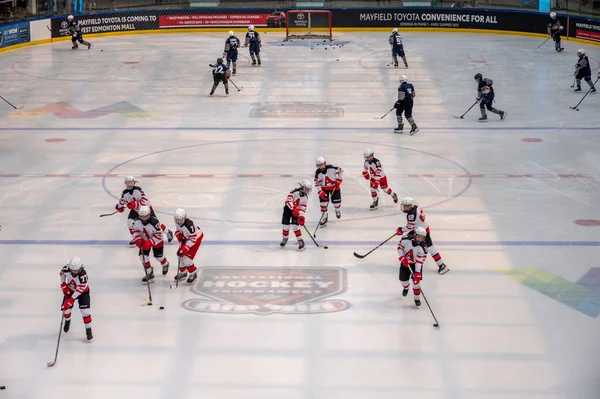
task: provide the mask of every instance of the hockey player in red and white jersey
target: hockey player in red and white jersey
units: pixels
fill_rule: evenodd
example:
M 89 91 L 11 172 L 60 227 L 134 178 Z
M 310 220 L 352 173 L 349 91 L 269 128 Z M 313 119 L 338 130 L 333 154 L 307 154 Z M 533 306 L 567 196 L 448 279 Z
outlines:
M 341 218 L 341 191 L 340 186 L 343 180 L 343 169 L 336 166 L 326 164 L 324 157 L 318 157 L 316 160 L 317 171 L 315 172 L 314 183 L 315 188 L 319 190 L 318 193 L 322 215 L 319 224 L 322 227 L 326 226 L 328 219 L 328 206 L 330 201 L 333 204 L 337 218 Z
M 71 314 L 75 301 L 77 301 L 82 316 L 86 331 L 87 340 L 93 340 L 91 324 L 92 320 L 90 308 L 90 292 L 88 282 L 88 277 L 80 258 L 73 258 L 69 263 L 63 267 L 60 272 L 61 288 L 64 296 L 61 308 L 65 320 L 63 330 L 66 334 L 69 331 L 71 322 Z
M 312 190 L 312 184 L 308 181 L 304 180 L 297 183 L 299 184 L 298 188 L 293 189 L 288 195 L 283 208 L 282 221 L 282 240 L 279 247 L 283 248 L 287 244 L 289 236 L 290 224 L 297 239 L 299 250 L 302 251 L 305 249 L 305 245 L 300 227 L 305 225 L 305 217 L 304 215 L 307 209 L 308 196 Z
M 142 188 L 136 185 L 137 182 L 133 176 L 127 176 L 124 181 L 126 187 L 123 191 L 121 197 L 115 207 L 116 210 L 120 213 L 124 212 L 125 208 L 129 209 L 127 223 L 130 234 L 133 234 L 132 227 L 134 222 L 138 217 L 138 211 L 141 206 L 148 206 L 151 211 L 151 216 L 156 216 L 152 207 Z M 165 225 L 161 225 L 161 229 L 166 232 L 167 236 L 168 242 L 172 242 L 173 238 L 173 234 L 171 230 L 166 229 Z M 129 244 L 133 247 L 135 244 L 133 239 Z
M 168 273 L 169 263 L 164 254 L 164 247 L 163 232 L 161 228 L 162 225 L 156 217 L 151 215 L 151 209 L 147 206 L 141 206 L 138 210 L 138 217 L 134 222 L 132 228 L 132 235 L 134 243 L 139 249 L 139 253 L 140 259 L 144 267 L 146 274 L 142 279 L 142 283 L 146 283 L 149 279 L 152 283 L 155 277 L 153 269 L 150 263 L 150 250 L 152 249 L 154 257 L 159 261 L 162 266 L 162 274 L 165 275 Z
M 422 209 L 419 208 L 411 197 L 405 197 L 401 203 L 401 208 L 403 212 L 407 214 L 407 224 L 403 227 L 398 227 L 396 234 L 401 236 L 407 233 L 409 237 L 412 237 L 413 232 L 416 227 L 423 227 L 426 232 L 425 243 L 428 249 L 428 253 L 432 256 L 438 267 L 438 274 L 446 274 L 449 270 L 442 260 L 441 256 L 433 244 L 431 237 L 430 228 L 426 220 L 426 216 Z
M 187 284 L 192 284 L 197 278 L 197 269 L 194 263 L 194 258 L 201 245 L 204 235 L 203 230 L 191 220 L 187 218 L 187 214 L 184 209 L 180 208 L 174 212 L 174 220 L 176 227 L 175 235 L 180 245 L 176 255 L 180 258 L 178 274 L 174 277 L 176 281 L 180 281 L 187 277 Z
M 365 160 L 364 163 L 364 169 L 362 173 L 365 179 L 370 181 L 370 189 L 373 203 L 369 206 L 372 211 L 378 208 L 378 188 L 380 187 L 384 192 L 392 197 L 394 203 L 398 203 L 398 197 L 388 185 L 387 178 L 382 168 L 381 163 L 378 159 L 374 157 L 374 151 L 370 149 L 366 149 L 363 154 Z
M 399 279 L 403 287 L 402 295 L 406 297 L 409 290 L 409 280 L 412 273 L 412 282 L 415 306 L 420 306 L 421 288 L 420 284 L 422 277 L 422 268 L 427 256 L 428 250 L 424 241 L 427 234 L 426 230 L 422 227 L 415 227 L 412 237 L 406 236 L 401 239 L 397 248 L 400 264 L 399 275 Z

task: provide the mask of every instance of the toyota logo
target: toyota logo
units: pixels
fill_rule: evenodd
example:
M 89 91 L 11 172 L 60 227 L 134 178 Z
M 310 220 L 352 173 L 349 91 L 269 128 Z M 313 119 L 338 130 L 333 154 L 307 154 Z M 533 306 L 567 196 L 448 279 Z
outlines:
M 297 19 L 299 20 L 303 20 L 305 18 L 305 14 L 304 13 L 301 13 L 297 14 Z

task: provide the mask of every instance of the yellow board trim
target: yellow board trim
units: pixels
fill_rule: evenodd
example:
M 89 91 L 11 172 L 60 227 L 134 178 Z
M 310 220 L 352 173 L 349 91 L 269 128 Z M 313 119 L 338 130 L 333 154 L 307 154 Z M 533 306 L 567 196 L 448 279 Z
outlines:
M 91 38 L 111 36 L 136 35 L 139 34 L 169 34 L 194 32 L 199 33 L 203 32 L 212 33 L 226 33 L 233 28 L 197 28 L 175 29 L 171 28 L 167 29 L 109 32 L 86 34 L 86 38 L 91 37 Z M 433 32 L 453 32 L 483 34 L 499 34 L 546 38 L 548 34 L 513 31 L 458 28 L 401 28 L 400 31 Z M 50 43 L 54 41 L 61 41 L 70 40 L 70 35 L 57 38 L 40 40 L 32 42 L 18 44 L 0 49 L 0 53 L 20 48 L 41 44 Z M 333 34 L 335 40 L 335 32 L 389 32 L 391 27 L 367 27 L 365 28 L 351 27 L 345 28 L 333 28 Z M 600 46 L 600 42 L 576 38 L 571 38 L 563 37 L 567 41 L 571 41 L 598 46 Z M 285 28 L 264 28 L 260 27 L 255 30 L 266 32 L 285 32 Z M 245 29 L 245 27 L 240 26 L 240 28 Z

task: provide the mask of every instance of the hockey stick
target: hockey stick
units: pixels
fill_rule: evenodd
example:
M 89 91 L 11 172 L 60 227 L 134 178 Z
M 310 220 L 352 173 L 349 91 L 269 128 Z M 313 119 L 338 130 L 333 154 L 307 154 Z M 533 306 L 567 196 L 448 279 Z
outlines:
M 395 109 L 395 107 L 391 107 L 393 108 L 391 109 L 382 116 L 378 118 L 379 117 L 375 117 L 372 119 L 382 119 L 384 118 Z
M 52 367 L 56 364 L 58 355 L 59 347 L 60 342 L 63 329 L 64 315 L 64 314 L 61 310 L 61 320 L 59 332 L 56 349 L 55 356 L 53 361 L 47 363 L 47 367 Z
M 103 214 L 99 215 L 99 217 L 104 217 L 113 215 L 117 213 L 119 211 L 115 211 L 111 213 Z
M 435 322 L 433 325 L 435 328 L 439 327 L 439 323 L 426 297 L 422 288 L 420 288 L 421 294 L 426 303 Z M 411 278 L 413 275 L 413 271 L 409 263 L 408 267 L 410 271 L 411 274 Z
M 592 88 L 591 86 L 590 88 L 582 98 L 575 106 L 569 108 L 572 109 L 579 110 L 578 108 L 579 106 L 583 101 L 586 97 L 592 90 L 600 79 L 600 77 L 596 79 L 596 80 L 593 84 Z
M 546 39 L 546 40 L 536 47 L 536 49 L 540 48 L 543 45 L 549 40 L 553 38 L 553 36 L 551 36 Z
M 360 259 L 362 259 L 364 258 L 377 249 L 389 241 L 396 236 L 396 233 L 394 233 L 394 234 L 381 243 L 371 250 L 365 254 L 363 255 L 357 254 L 359 253 L 354 252 L 354 256 Z
M 181 257 L 178 256 L 178 262 L 177 273 L 176 277 L 180 273 Z M 174 285 L 172 284 L 170 285 L 170 289 L 177 289 L 178 287 L 179 280 L 177 279 L 176 278 L 176 283 Z
M 456 119 L 463 119 L 466 114 L 479 102 L 476 101 L 460 116 L 452 116 Z
M 317 247 L 321 247 L 319 245 L 314 238 L 313 235 L 312 236 L 310 232 L 307 228 L 306 225 L 303 225 L 304 228 L 307 233 Z
M 313 234 L 315 238 L 318 228 L 319 228 L 324 215 L 328 212 L 322 212 L 321 216 Z M 334 192 L 335 192 L 335 188 L 334 188 L 329 197 L 327 204 L 327 210 L 328 208 L 330 203 Z
M 149 299 L 148 300 L 142 303 L 142 306 L 146 305 L 151 306 L 152 304 L 152 297 L 151 292 L 149 275 L 146 271 L 146 269 L 143 264 L 142 264 L 145 274 L 146 272 L 147 282 L 146 280 L 149 297 Z
M 237 90 L 238 92 L 241 91 L 241 88 L 236 85 L 231 79 L 232 78 L 227 79 L 230 81 Z
M 3 100 L 12 107 L 16 110 L 17 109 L 23 109 L 23 106 L 22 105 L 17 107 L 11 103 L 3 97 L 0 94 L 0 98 Z
M 571 86 L 569 87 L 573 88 L 575 86 L 576 80 L 576 76 L 573 77 L 573 82 Z

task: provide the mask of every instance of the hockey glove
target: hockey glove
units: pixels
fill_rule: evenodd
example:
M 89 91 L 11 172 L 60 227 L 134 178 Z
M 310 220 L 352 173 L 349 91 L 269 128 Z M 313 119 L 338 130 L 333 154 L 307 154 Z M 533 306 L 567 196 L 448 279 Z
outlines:
M 367 180 L 370 180 L 371 177 L 369 173 L 365 171 L 362 172 L 363 177 Z
M 69 289 L 67 284 L 63 282 L 62 284 L 61 282 L 61 289 L 64 295 L 66 296 L 70 295 L 70 289 Z
M 189 251 L 189 247 L 187 246 L 188 245 L 182 244 L 179 249 L 178 248 L 177 255 L 178 257 L 182 257 L 186 255 Z
M 127 204 L 127 208 L 131 210 L 133 210 L 137 209 L 139 204 L 137 200 L 134 199 Z
M 396 235 L 401 236 L 402 236 L 403 232 L 403 227 L 398 227 L 397 232 L 396 230 Z
M 144 241 L 141 247 L 142 251 L 148 251 L 152 248 L 153 244 L 152 240 L 148 240 Z
M 342 183 L 342 179 L 337 179 L 335 183 L 335 190 L 338 191 L 340 190 L 340 187 Z
M 120 204 L 117 204 L 115 207 L 116 211 L 120 213 L 121 213 L 125 210 L 124 209 L 121 205 L 120 207 Z
M 326 193 L 322 190 L 321 189 L 318 193 L 320 200 L 324 202 L 328 201 L 328 197 Z
M 175 236 L 180 243 L 186 242 L 185 241 L 183 235 L 180 231 L 175 231 Z
M 408 267 L 409 263 L 408 260 L 405 255 L 403 255 L 399 257 L 400 264 L 406 267 Z
M 65 311 L 70 309 L 73 307 L 75 299 L 72 297 L 70 297 L 62 304 L 61 309 L 63 311 Z
M 293 207 L 295 208 L 292 211 L 292 216 L 297 217 L 299 216 L 299 209 L 297 207 Z
M 414 285 L 418 285 L 420 282 L 422 278 L 422 273 L 420 272 L 414 272 L 413 275 L 413 283 Z
M 396 101 L 393 107 L 396 109 L 400 108 L 400 104 L 401 105 L 399 101 Z
M 374 189 L 378 189 L 380 184 L 378 180 L 372 179 L 371 181 L 371 185 Z
M 141 249 L 144 241 L 143 240 L 141 237 L 138 237 L 134 239 L 134 242 L 137 247 Z
M 481 97 L 477 97 L 475 100 L 476 103 L 479 103 L 481 99 Z
M 300 226 L 304 226 L 305 222 L 305 218 L 302 214 L 301 216 L 298 216 L 298 225 Z

